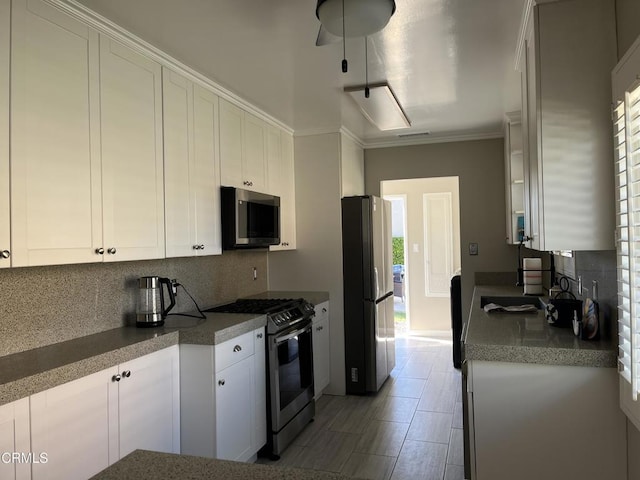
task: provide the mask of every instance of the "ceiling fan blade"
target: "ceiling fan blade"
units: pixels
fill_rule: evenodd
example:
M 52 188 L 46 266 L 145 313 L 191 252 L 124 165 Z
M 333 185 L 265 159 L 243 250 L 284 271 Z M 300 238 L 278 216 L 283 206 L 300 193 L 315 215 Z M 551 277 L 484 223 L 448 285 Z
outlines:
M 341 41 L 341 37 L 334 35 L 330 33 L 321 25 L 320 26 L 316 41 L 316 46 L 321 46 Z

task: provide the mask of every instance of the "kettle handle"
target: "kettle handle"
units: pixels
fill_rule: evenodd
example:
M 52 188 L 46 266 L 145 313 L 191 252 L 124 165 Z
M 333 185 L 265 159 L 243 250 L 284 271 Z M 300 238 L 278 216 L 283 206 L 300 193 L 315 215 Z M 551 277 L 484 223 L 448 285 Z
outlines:
M 164 308 L 164 297 L 163 292 L 161 292 L 162 306 L 162 318 L 165 319 L 168 313 L 175 305 L 175 295 L 172 288 L 172 283 L 170 279 L 165 277 L 159 277 L 159 281 L 161 285 L 166 285 L 169 296 L 170 303 L 168 307 Z

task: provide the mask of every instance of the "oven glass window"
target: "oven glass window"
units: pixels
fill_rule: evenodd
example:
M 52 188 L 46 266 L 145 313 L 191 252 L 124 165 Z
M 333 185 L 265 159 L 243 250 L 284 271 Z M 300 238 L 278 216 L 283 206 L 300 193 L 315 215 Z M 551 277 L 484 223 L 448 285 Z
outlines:
M 308 331 L 279 344 L 278 349 L 279 388 L 280 396 L 280 409 L 282 410 L 313 384 L 313 372 L 311 338 L 311 330 Z

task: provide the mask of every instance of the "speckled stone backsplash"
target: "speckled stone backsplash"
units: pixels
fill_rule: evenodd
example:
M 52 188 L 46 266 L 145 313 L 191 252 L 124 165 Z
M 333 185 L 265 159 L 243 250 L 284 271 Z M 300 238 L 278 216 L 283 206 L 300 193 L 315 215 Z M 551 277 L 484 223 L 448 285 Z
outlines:
M 152 275 L 174 278 L 187 289 L 202 308 L 267 290 L 267 275 L 268 255 L 267 251 L 241 251 L 215 256 L 127 262 L 4 269 L 0 271 L 0 356 L 31 349 L 135 323 L 138 277 Z M 171 312 L 183 312 L 195 309 L 189 297 L 179 287 L 176 307 Z M 257 280 L 253 279 L 253 267 L 257 268 Z

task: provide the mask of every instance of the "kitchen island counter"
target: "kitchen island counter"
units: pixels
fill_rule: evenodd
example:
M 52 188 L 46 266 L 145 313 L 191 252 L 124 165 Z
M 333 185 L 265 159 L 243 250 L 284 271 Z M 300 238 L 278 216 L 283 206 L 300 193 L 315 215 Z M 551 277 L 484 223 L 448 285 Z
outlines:
M 617 345 L 610 339 L 592 341 L 582 340 L 575 336 L 571 328 L 560 328 L 549 325 L 542 309 L 534 313 L 501 313 L 497 312 L 487 313 L 480 306 L 482 296 L 515 296 L 522 295 L 522 289 L 514 286 L 492 286 L 477 285 L 474 290 L 470 314 L 463 335 L 464 358 L 468 361 L 475 360 L 556 365 L 603 367 L 617 367 Z M 523 304 L 537 302 L 539 297 L 523 296 Z
M 229 480 L 278 479 L 285 480 L 289 479 L 314 480 L 345 480 L 351 478 L 340 474 L 296 468 L 244 463 L 193 456 L 162 453 L 143 450 L 136 450 L 111 466 L 94 476 L 91 480 L 120 480 L 125 479 L 148 480 L 180 480 L 184 479 L 197 480 Z

